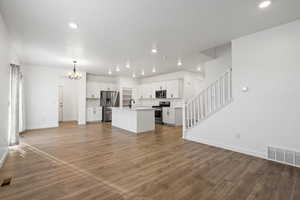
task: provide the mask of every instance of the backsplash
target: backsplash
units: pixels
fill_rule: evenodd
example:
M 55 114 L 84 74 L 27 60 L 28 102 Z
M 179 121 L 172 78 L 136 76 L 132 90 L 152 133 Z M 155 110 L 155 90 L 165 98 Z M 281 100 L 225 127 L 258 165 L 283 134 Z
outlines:
M 155 106 L 159 105 L 159 102 L 163 101 L 167 101 L 171 102 L 171 107 L 183 107 L 183 99 L 169 99 L 161 100 L 163 99 L 158 100 L 154 99 L 155 100 L 146 99 L 144 100 L 138 100 L 138 103 L 137 101 L 136 106 Z

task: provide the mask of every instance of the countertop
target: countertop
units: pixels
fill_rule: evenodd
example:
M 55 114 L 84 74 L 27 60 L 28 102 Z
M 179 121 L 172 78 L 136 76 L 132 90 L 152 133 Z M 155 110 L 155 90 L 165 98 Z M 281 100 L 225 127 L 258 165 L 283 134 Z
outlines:
M 131 111 L 137 111 L 152 110 L 156 110 L 154 108 L 150 107 L 135 107 L 131 108 L 131 109 L 127 107 L 122 107 L 124 108 L 120 107 L 114 107 L 111 109 L 116 110 Z

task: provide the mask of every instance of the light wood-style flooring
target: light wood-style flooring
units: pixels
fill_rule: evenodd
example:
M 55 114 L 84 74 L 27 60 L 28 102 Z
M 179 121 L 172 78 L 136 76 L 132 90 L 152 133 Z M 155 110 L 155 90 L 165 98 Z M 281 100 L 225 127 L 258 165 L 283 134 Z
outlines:
M 6 177 L 12 176 L 11 186 L 0 187 L 0 200 L 54 200 L 58 199 L 69 200 L 87 200 L 94 199 L 117 200 L 121 199 L 128 200 L 252 200 L 300 200 L 300 169 L 213 147 L 184 140 L 181 137 L 181 128 L 164 126 L 157 126 L 155 132 L 145 134 L 135 135 L 116 128 L 112 128 L 110 124 L 90 124 L 86 126 L 78 126 L 70 123 L 58 128 L 43 130 L 28 131 L 22 138 L 22 147 L 11 151 L 4 166 L 0 171 L 0 180 Z

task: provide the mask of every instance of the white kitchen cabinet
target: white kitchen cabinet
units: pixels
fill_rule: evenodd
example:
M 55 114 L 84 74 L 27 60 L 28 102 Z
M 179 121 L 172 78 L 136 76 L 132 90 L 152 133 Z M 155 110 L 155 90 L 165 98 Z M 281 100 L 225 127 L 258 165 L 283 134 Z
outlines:
M 171 125 L 180 126 L 182 125 L 182 117 L 183 113 L 182 112 L 182 108 L 174 108 L 164 107 L 163 110 L 163 123 Z
M 138 98 L 140 99 L 144 99 L 145 98 L 144 93 L 144 85 L 139 85 L 138 88 Z
M 146 91 L 146 97 L 150 99 L 156 98 L 155 97 L 155 93 L 153 88 L 153 84 L 148 84 L 144 87 L 146 88 L 145 93 Z
M 165 90 L 167 91 L 167 98 L 169 99 L 178 98 L 182 98 L 182 90 L 183 84 L 182 86 L 182 81 L 178 80 L 172 80 L 168 81 L 158 82 L 143 84 L 138 87 L 138 98 L 141 99 L 155 99 L 155 93 L 156 91 Z
M 107 86 L 107 91 L 117 91 L 118 90 L 117 85 L 112 83 L 108 83 Z
M 90 107 L 88 108 L 87 109 L 87 122 L 100 122 L 102 119 L 102 108 L 100 107 Z
M 178 98 L 180 97 L 179 92 L 180 94 L 179 87 L 179 80 L 170 80 L 172 81 L 167 81 L 166 84 L 167 94 L 167 98 Z
M 175 110 L 171 108 L 167 107 L 164 107 L 163 110 L 163 123 L 168 124 L 175 124 Z
M 139 99 L 139 96 L 138 87 L 134 87 L 132 90 L 132 98 L 135 100 Z
M 138 87 L 139 93 L 138 91 L 139 95 L 139 99 L 151 99 L 155 98 L 155 92 L 154 92 L 152 84 L 143 84 Z
M 99 85 L 97 82 L 88 82 L 87 85 L 87 98 L 100 98 L 100 94 Z
M 157 82 L 153 83 L 153 87 L 154 91 L 165 90 L 167 89 L 166 84 L 166 82 L 164 81 L 160 82 Z

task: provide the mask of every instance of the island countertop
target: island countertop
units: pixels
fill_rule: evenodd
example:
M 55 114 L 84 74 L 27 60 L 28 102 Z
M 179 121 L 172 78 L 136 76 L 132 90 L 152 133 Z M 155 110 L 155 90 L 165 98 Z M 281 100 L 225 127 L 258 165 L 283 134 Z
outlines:
M 156 110 L 154 108 L 150 107 L 134 107 L 130 108 L 126 107 L 114 107 L 111 109 L 116 110 L 131 111 L 136 111 L 151 110 Z
M 150 107 L 134 107 L 130 109 L 130 108 L 115 107 L 113 108 L 112 109 L 112 126 L 116 127 L 135 133 L 139 133 L 153 131 L 155 130 L 155 124 L 154 111 L 156 110 Z

